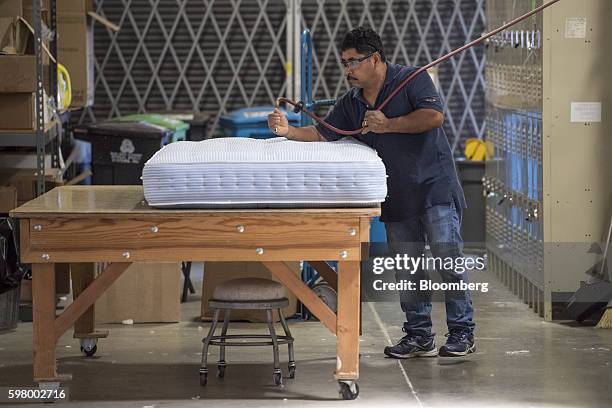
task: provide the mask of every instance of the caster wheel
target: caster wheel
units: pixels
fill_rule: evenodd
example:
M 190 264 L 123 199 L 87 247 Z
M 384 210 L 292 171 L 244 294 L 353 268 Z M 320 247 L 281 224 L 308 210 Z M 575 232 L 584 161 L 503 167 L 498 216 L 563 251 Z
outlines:
M 217 376 L 220 378 L 224 378 L 225 371 L 226 367 L 225 365 L 218 365 L 218 369 Z
M 200 373 L 200 385 L 202 386 L 206 386 L 207 384 L 207 373 Z
M 359 394 L 359 387 L 357 383 L 353 381 L 339 381 L 340 391 L 339 389 L 340 397 L 344 400 L 353 400 L 357 398 Z
M 97 345 L 96 345 L 92 347 L 94 348 L 87 348 L 81 347 L 81 352 L 87 357 L 91 357 L 96 353 L 97 349 Z
M 337 292 L 326 282 L 321 282 L 316 284 L 312 286 L 312 290 L 335 314 L 337 311 Z
M 288 375 L 290 379 L 294 379 L 295 377 L 296 367 L 295 363 L 291 364 L 290 362 L 288 369 Z
M 97 339 L 89 338 L 85 339 L 81 339 L 80 343 L 80 349 L 83 354 L 88 357 L 91 357 L 96 353 L 97 349 Z
M 275 372 L 273 375 L 273 380 L 275 385 L 278 386 L 282 385 L 282 372 Z
M 55 403 L 57 394 L 60 388 L 60 382 L 43 382 L 39 384 L 39 388 L 42 392 L 44 389 L 46 398 L 40 398 L 40 401 L 47 404 Z M 51 393 L 48 392 L 51 391 Z

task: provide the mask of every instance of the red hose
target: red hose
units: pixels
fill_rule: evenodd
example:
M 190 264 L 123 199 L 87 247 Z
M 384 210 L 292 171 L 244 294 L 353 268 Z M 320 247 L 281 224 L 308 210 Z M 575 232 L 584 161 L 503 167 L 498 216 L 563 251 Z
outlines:
M 561 0 L 553 0 L 541 6 L 522 16 L 517 18 L 502 26 L 455 50 L 445 55 L 412 73 L 400 83 L 396 89 L 374 110 L 382 110 L 392 99 L 399 92 L 413 79 L 420 74 L 431 68 L 476 45 L 506 29 L 522 21 L 552 5 Z M 301 108 L 301 110 L 314 120 L 330 130 L 338 134 L 348 136 L 359 134 L 362 132 L 363 128 L 352 130 L 345 130 L 339 129 L 329 124 L 309 110 Z M 298 103 L 283 97 L 279 97 L 276 102 L 277 106 L 283 102 L 291 105 L 295 107 Z

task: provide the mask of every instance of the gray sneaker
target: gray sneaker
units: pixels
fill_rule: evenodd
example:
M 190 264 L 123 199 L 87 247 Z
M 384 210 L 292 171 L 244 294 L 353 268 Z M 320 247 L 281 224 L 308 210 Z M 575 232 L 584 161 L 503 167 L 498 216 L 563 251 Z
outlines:
M 399 341 L 397 345 L 385 347 L 384 354 L 393 358 L 406 359 L 416 357 L 435 357 L 438 355 L 438 351 L 436 347 L 434 337 L 430 336 L 427 337 L 418 335 L 408 334 Z

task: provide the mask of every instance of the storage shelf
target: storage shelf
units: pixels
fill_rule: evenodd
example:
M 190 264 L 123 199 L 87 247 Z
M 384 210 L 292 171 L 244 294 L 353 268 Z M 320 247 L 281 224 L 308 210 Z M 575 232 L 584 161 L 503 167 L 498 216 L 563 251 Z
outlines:
M 11 130 L 0 130 L 0 146 L 5 147 L 37 147 L 37 135 L 35 131 Z M 44 134 L 45 140 L 45 146 L 56 137 L 58 132 L 56 121 L 53 121 L 46 125 Z

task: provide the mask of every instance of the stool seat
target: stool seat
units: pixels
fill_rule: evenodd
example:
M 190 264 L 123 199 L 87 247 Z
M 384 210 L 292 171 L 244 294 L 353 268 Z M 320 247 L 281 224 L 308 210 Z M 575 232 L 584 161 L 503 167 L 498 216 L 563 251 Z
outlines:
M 289 371 L 289 378 L 295 378 L 296 364 L 294 358 L 293 339 L 282 311 L 289 303 L 285 296 L 284 287 L 279 283 L 272 280 L 259 278 L 240 278 L 227 281 L 215 287 L 214 291 L 209 304 L 214 313 L 210 329 L 207 336 L 203 339 L 202 360 L 200 371 L 200 384 L 204 386 L 208 380 L 208 350 L 210 345 L 220 346 L 220 355 L 218 363 L 218 377 L 223 379 L 227 364 L 225 360 L 225 348 L 229 346 L 272 346 L 273 350 L 274 364 L 273 380 L 275 385 L 282 385 L 282 372 L 280 368 L 279 351 L 279 345 L 287 343 L 289 355 L 288 367 Z M 230 318 L 230 312 L 235 309 L 264 309 L 266 313 L 266 320 L 270 335 L 252 334 L 227 334 Z M 274 326 L 272 316 L 276 309 L 285 334 L 284 336 L 277 335 Z M 215 335 L 220 311 L 224 312 L 223 326 L 220 335 Z M 270 341 L 244 341 L 263 339 Z
M 227 281 L 215 287 L 211 301 L 236 302 L 247 302 L 273 300 L 279 300 L 285 298 L 285 294 L 284 287 L 279 283 L 272 280 L 260 278 L 240 278 Z

